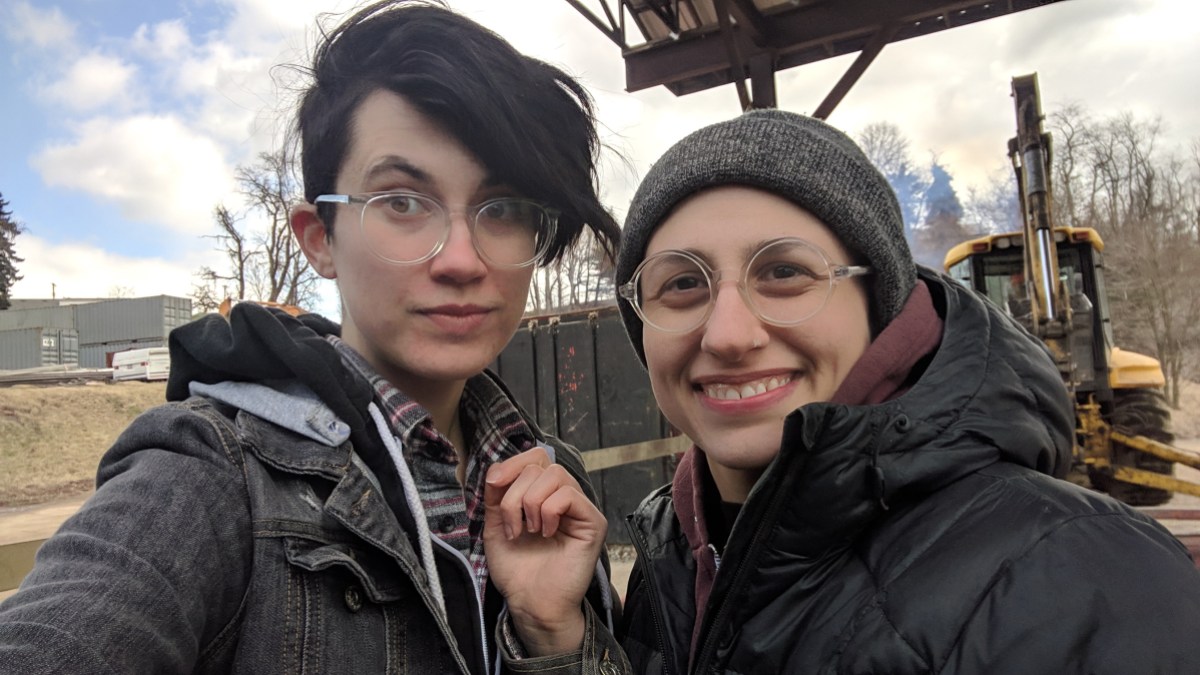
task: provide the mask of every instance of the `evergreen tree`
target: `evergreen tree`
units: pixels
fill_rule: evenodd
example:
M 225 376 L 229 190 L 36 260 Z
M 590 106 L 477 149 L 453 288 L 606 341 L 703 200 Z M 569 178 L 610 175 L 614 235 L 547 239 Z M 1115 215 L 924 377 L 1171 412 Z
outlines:
M 930 170 L 931 180 L 925 193 L 926 209 L 926 222 L 932 222 L 942 220 L 958 220 L 962 218 L 964 211 L 953 185 L 953 177 L 936 158 L 932 161 Z
M 10 306 L 10 290 L 14 283 L 22 278 L 17 272 L 16 264 L 24 260 L 17 256 L 14 248 L 16 236 L 22 231 L 19 225 L 13 218 L 6 201 L 0 193 L 0 310 L 7 310 Z
M 953 175 L 934 157 L 929 170 L 930 180 L 924 194 L 924 207 L 925 217 L 923 225 L 917 232 L 912 243 L 913 255 L 917 262 L 941 270 L 945 253 L 955 245 L 971 238 L 973 234 L 963 221 L 964 210 L 953 185 Z

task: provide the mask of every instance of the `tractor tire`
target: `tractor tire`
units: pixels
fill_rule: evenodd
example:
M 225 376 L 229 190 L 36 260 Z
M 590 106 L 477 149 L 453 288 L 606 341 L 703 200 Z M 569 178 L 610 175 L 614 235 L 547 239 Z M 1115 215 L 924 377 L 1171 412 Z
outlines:
M 1162 391 L 1158 389 L 1128 389 L 1115 391 L 1114 407 L 1111 419 L 1113 429 L 1127 435 L 1139 435 L 1167 444 L 1173 443 L 1174 435 L 1170 430 L 1170 410 Z M 1089 474 L 1095 487 L 1106 492 L 1112 497 L 1132 506 L 1156 506 L 1166 502 L 1173 496 L 1171 491 L 1137 485 L 1114 479 L 1111 474 L 1090 470 Z M 1113 450 L 1113 461 L 1115 465 L 1125 466 L 1170 476 L 1174 474 L 1174 463 L 1115 444 Z

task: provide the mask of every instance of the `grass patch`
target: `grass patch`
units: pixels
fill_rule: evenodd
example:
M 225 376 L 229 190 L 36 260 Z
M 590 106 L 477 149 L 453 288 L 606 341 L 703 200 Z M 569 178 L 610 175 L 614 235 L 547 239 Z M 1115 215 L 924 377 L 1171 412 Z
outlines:
M 100 458 L 135 417 L 146 409 L 165 402 L 165 382 L 122 382 L 48 386 L 26 385 L 0 388 L 0 507 L 34 504 L 86 493 L 93 489 L 96 469 Z

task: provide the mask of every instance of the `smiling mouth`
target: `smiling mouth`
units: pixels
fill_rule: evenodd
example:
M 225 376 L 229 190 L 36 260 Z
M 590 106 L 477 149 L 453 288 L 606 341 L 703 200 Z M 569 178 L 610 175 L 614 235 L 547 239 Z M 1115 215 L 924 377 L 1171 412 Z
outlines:
M 764 394 L 780 387 L 787 385 L 793 378 L 789 375 L 775 376 L 738 384 L 730 384 L 712 383 L 703 385 L 702 389 L 705 395 L 711 398 L 719 400 L 738 400 Z

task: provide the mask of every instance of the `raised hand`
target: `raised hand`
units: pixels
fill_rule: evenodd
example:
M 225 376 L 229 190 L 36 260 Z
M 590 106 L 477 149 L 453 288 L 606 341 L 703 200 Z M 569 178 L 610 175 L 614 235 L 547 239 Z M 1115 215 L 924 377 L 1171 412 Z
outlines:
M 552 463 L 543 448 L 535 448 L 489 468 L 486 480 L 484 540 L 490 578 L 507 600 L 514 625 L 526 650 L 534 657 L 572 652 L 580 647 L 584 634 L 583 599 L 592 577 L 607 530 L 607 520 L 582 491 L 577 481 L 562 467 Z

